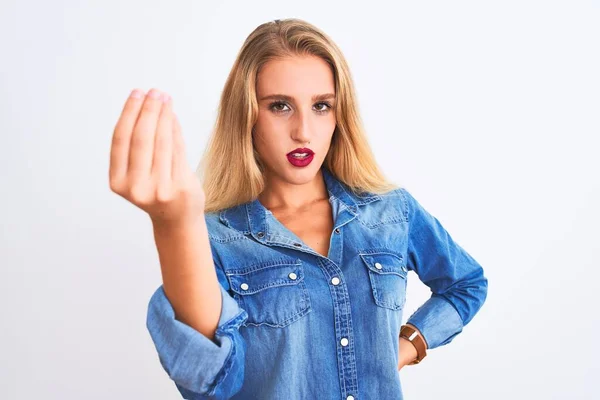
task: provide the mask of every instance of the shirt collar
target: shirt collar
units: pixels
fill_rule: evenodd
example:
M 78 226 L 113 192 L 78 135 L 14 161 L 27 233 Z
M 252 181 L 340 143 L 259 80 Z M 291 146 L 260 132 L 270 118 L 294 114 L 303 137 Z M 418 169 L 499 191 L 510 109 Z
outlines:
M 257 199 L 235 206 L 220 211 L 219 216 L 222 223 L 239 231 L 245 234 L 256 234 L 269 232 L 269 225 L 272 220 L 272 213 Z M 338 203 L 336 208 L 347 210 L 353 218 L 359 215 L 359 206 L 368 204 L 373 201 L 381 200 L 381 196 L 370 192 L 366 192 L 359 194 L 352 192 L 347 185 L 340 181 L 324 164 L 321 169 L 325 185 L 330 197 L 330 201 Z

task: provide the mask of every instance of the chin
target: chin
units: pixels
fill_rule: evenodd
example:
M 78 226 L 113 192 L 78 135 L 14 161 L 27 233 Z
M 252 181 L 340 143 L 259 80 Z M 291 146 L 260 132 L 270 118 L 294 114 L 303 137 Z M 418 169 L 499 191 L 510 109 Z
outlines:
M 284 169 L 279 169 L 280 173 L 279 174 L 282 178 L 291 183 L 296 184 L 304 184 L 309 182 L 313 180 L 320 169 L 320 165 L 313 160 L 310 165 L 301 168 L 295 167 L 288 162 Z

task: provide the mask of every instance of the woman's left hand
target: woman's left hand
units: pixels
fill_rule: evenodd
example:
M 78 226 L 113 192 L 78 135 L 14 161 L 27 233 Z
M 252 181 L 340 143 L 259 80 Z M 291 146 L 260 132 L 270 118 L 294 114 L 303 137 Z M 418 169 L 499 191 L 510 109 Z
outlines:
M 398 370 L 402 370 L 400 369 L 417 358 L 418 354 L 416 349 L 414 345 L 408 340 L 400 336 L 399 341 L 399 359 Z

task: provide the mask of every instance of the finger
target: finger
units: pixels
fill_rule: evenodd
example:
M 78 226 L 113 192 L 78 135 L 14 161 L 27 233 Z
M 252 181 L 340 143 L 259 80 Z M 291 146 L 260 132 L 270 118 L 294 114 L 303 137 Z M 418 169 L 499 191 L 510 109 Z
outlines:
M 173 112 L 173 146 L 172 173 L 172 179 L 175 180 L 179 178 L 184 170 L 186 163 L 185 145 L 183 139 L 181 126 L 177 117 Z
M 171 181 L 171 174 L 173 151 L 173 123 L 172 102 L 170 97 L 162 107 L 157 126 L 156 140 L 154 146 L 154 155 L 151 174 L 156 177 L 159 183 L 166 183 Z
M 128 175 L 138 177 L 151 174 L 153 153 L 157 123 L 163 103 L 161 97 L 161 92 L 156 89 L 151 89 L 145 99 L 140 113 L 135 125 L 131 139 L 130 145 L 128 171 Z
M 129 155 L 129 149 L 132 132 L 144 100 L 144 91 L 135 88 L 130 94 L 126 101 L 118 121 L 114 129 L 111 145 L 109 175 L 111 181 L 115 180 L 117 181 L 125 177 L 127 172 Z

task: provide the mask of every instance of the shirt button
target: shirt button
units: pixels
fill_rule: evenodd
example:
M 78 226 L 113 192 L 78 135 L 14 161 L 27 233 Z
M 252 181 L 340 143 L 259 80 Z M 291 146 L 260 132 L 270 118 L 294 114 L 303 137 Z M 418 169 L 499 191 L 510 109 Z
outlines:
M 331 283 L 334 285 L 338 285 L 340 283 L 340 279 L 338 277 L 334 277 L 331 279 Z
M 342 338 L 340 344 L 341 342 L 341 345 L 345 347 L 346 346 L 347 346 L 349 342 L 347 338 Z
M 241 289 L 244 290 L 248 290 L 249 287 L 247 283 L 242 283 L 241 285 Z
M 292 273 L 289 274 L 288 277 L 293 280 L 296 280 L 297 279 L 297 275 L 296 274 L 292 272 Z
M 337 234 L 341 233 L 340 232 L 340 229 L 338 228 L 337 228 L 333 231 Z
M 294 246 L 298 247 L 302 247 L 302 244 L 298 243 L 294 243 Z
M 346 399 L 347 400 L 354 400 L 354 396 L 350 395 L 348 395 Z
M 407 267 L 405 266 L 401 266 L 402 270 L 405 272 L 407 272 Z
M 377 269 L 382 269 L 382 265 L 378 262 L 377 263 L 376 261 L 375 266 Z
M 264 232 L 260 231 L 262 232 L 258 232 L 257 235 L 260 239 L 261 238 L 264 236 Z

